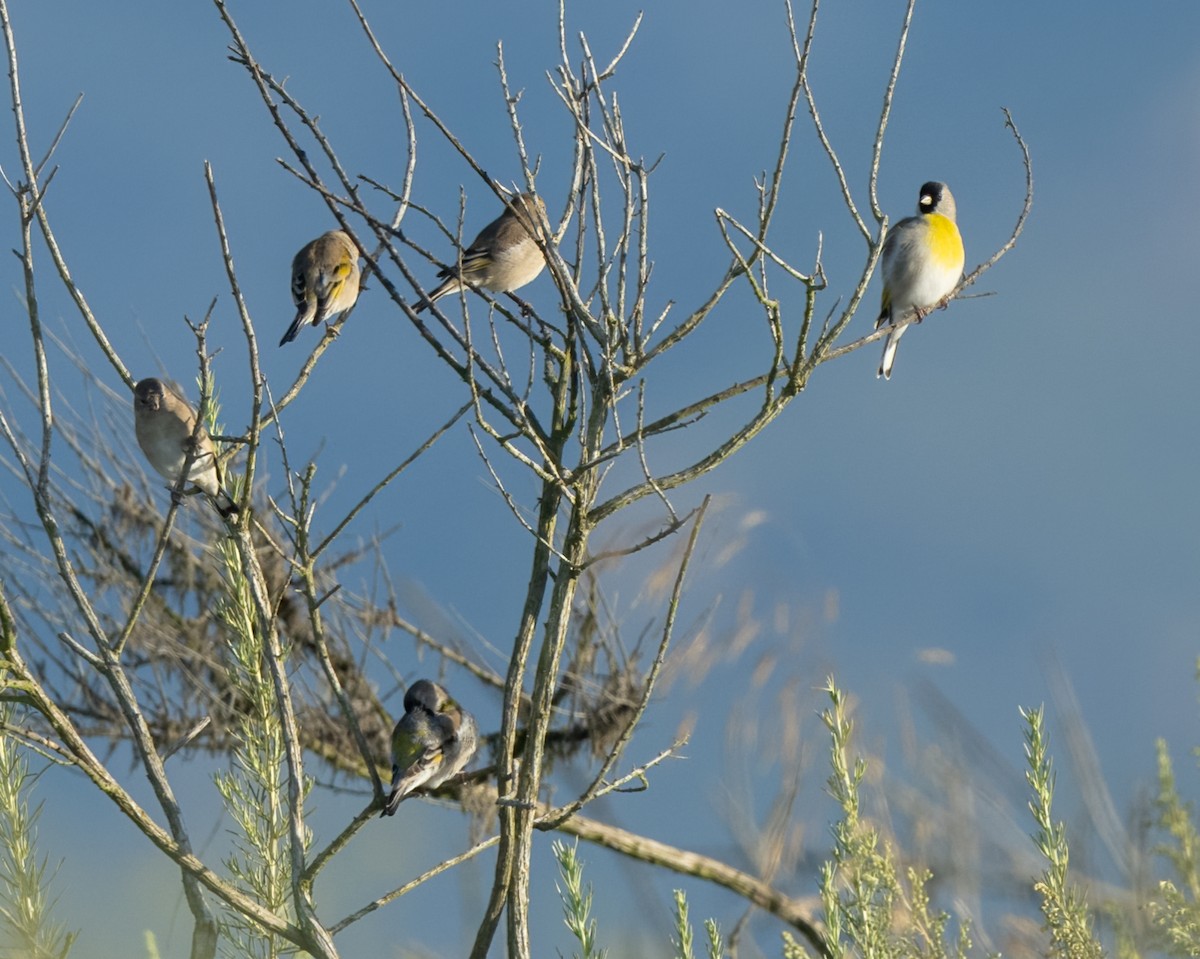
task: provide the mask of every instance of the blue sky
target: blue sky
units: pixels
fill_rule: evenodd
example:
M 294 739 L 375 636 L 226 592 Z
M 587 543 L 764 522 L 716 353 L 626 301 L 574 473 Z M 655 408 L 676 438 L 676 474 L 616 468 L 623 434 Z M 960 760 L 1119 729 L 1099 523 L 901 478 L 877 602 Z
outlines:
M 863 701 L 859 728 L 902 777 L 897 713 L 921 710 L 920 681 L 931 681 L 1014 769 L 1022 762 L 1018 707 L 1049 700 L 1052 662 L 1068 676 L 1121 810 L 1153 772 L 1153 739 L 1166 736 L 1192 794 L 1200 567 L 1198 334 L 1191 291 L 1200 153 L 1200 8 L 1185 2 L 1134 15 L 1116 2 L 1091 5 L 1085 22 L 1067 5 L 1020 2 L 987 6 L 931 0 L 919 3 L 882 163 L 880 199 L 893 220 L 912 212 L 921 182 L 942 178 L 954 189 L 970 269 L 1005 240 L 1020 208 L 1024 175 L 1000 110 L 1009 107 L 1034 155 L 1036 205 L 1021 243 L 975 289 L 995 295 L 958 301 L 905 336 L 891 382 L 875 381 L 876 345 L 819 369 L 802 397 L 750 447 L 678 498 L 684 506 L 711 492 L 719 497 L 682 619 L 718 648 L 749 620 L 761 625 L 756 641 L 697 687 L 680 679 L 654 708 L 631 756 L 655 754 L 689 714 L 697 717 L 687 763 L 669 763 L 646 794 L 610 801 L 593 814 L 695 849 L 736 857 L 713 798 L 733 790 L 723 750 L 729 703 L 758 699 L 767 725 L 778 692 L 799 685 L 807 711 L 827 670 Z M 211 5 L 110 5 L 42 0 L 13 5 L 26 109 L 39 155 L 78 91 L 86 97 L 61 146 L 48 208 L 75 276 L 136 376 L 163 370 L 190 384 L 194 349 L 182 315 L 197 317 L 219 296 L 212 332 L 227 422 L 236 429 L 247 378 L 202 176 L 202 161 L 212 162 L 237 264 L 273 390 L 288 386 L 316 337 L 273 348 L 291 316 L 288 264 L 299 245 L 332 225 L 322 204 L 274 162 L 285 151 L 245 73 L 224 56 L 228 38 Z M 753 176 L 770 166 L 792 77 L 781 3 L 653 4 L 615 85 L 635 150 L 655 158 L 652 304 L 691 308 L 725 259 L 712 208 L 750 216 Z M 539 185 L 553 206 L 562 199 L 569 156 L 563 116 L 544 77 L 557 61 L 555 6 L 434 2 L 366 10 L 396 64 L 499 180 L 519 176 L 493 64 L 501 40 L 531 149 L 545 158 Z M 516 623 L 526 541 L 497 498 L 462 428 L 388 492 L 355 536 L 401 523 L 388 546 L 388 564 L 422 621 L 505 647 Z M 318 454 L 330 522 L 462 403 L 457 386 L 374 288 L 284 420 L 294 459 Z M 350 170 L 398 183 L 403 136 L 396 97 L 344 6 L 311 1 L 232 7 L 260 61 L 321 119 Z M 81 955 L 126 955 L 154 927 L 165 956 L 186 955 L 186 917 L 170 870 L 76 776 L 47 775 L 45 829 L 60 859 L 64 912 L 86 928 Z M 900 19 L 895 3 L 826 4 L 814 56 L 813 87 L 862 205 L 869 145 Z M 822 233 L 830 282 L 824 308 L 853 288 L 864 247 L 840 208 L 830 168 L 801 117 L 774 234 L 777 249 L 805 265 Z M 480 865 L 347 934 L 345 953 L 465 952 L 491 873 Z M 327 893 L 349 904 L 377 894 L 467 842 L 458 813 L 412 803 Z M 766 332 L 747 297 L 735 296 L 661 372 L 660 390 L 675 397 L 757 367 Z M 662 914 L 651 934 L 665 950 L 671 884 L 695 896 L 693 915 L 736 920 L 737 906 L 694 883 L 638 874 L 585 846 L 596 873 L 601 930 L 616 933 L 648 882 Z M 422 121 L 415 196 L 452 221 L 465 186 L 468 234 L 496 215 L 495 202 Z M 599 59 L 607 59 L 634 18 L 635 4 L 569 6 L 569 36 L 585 29 Z M 632 565 L 609 582 L 631 637 L 659 615 Z M 546 842 L 540 843 L 539 935 L 563 951 Z M 46 285 L 44 310 L 87 356 L 96 355 L 68 302 Z M 207 769 L 185 770 L 196 791 L 195 830 L 219 836 Z M 464 931 L 427 928 L 428 895 L 462 897 Z M 328 835 L 358 809 L 363 797 L 326 794 L 317 815 Z M 826 848 L 820 765 L 809 781 L 812 854 Z M 491 730 L 498 703 L 467 681 L 459 694 Z M 27 341 L 15 307 L 7 356 L 26 369 Z M 876 280 L 850 333 L 869 332 L 879 291 Z M 108 834 L 115 846 L 94 854 L 78 846 L 80 832 Z M 544 276 L 526 291 L 538 307 L 553 310 L 552 288 Z M 703 423 L 672 448 L 701 448 L 713 434 Z M 1066 817 L 1075 801 L 1065 757 L 1060 779 Z M 786 883 L 795 894 L 812 893 L 816 878 L 800 873 Z M 756 941 L 774 951 L 775 925 L 760 921 Z M 777 280 L 776 294 L 795 311 L 801 295 Z M 267 462 L 268 489 L 281 490 L 282 466 Z M 17 168 L 9 136 L 0 159 L 10 177 Z M 948 665 L 923 664 L 927 649 L 947 650 Z M 641 512 L 605 534 L 616 538 L 647 517 Z M 10 246 L 18 245 L 13 216 L 0 221 Z

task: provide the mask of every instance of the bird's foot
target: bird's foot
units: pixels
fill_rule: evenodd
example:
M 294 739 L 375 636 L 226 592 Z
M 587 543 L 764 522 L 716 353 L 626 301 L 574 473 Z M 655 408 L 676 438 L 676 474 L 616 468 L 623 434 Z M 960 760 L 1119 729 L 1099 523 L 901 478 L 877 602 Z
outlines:
M 518 308 L 523 318 L 528 318 L 533 316 L 534 311 L 530 304 L 512 292 L 507 294 Z

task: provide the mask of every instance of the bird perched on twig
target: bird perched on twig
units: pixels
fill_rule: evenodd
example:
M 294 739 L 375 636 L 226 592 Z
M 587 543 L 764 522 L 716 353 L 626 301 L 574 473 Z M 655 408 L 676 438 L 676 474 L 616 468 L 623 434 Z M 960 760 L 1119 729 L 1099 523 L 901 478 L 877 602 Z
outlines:
M 471 287 L 480 287 L 496 293 L 510 293 L 534 280 L 545 267 L 545 259 L 534 236 L 542 237 L 541 223 L 546 217 L 546 207 L 541 198 L 530 192 L 513 196 L 503 213 L 483 229 L 462 254 L 460 276 L 458 264 L 441 270 L 437 276 L 443 280 L 413 311 L 419 313 L 441 298 Z
M 295 255 L 292 266 L 292 296 L 298 311 L 294 320 L 280 341 L 280 347 L 294 339 L 305 324 L 317 325 L 336 314 L 349 310 L 355 303 L 359 295 L 361 275 L 358 250 L 349 235 L 339 229 L 324 234 L 306 245 Z
M 381 816 L 392 816 L 404 798 L 418 788 L 432 789 L 443 784 L 462 770 L 472 758 L 477 746 L 477 728 L 473 716 L 454 701 L 443 687 L 429 680 L 419 680 L 411 685 L 404 698 L 405 714 L 395 726 L 392 737 L 393 772 L 390 791 Z
M 225 518 L 238 510 L 236 504 L 223 488 L 214 446 L 209 433 L 202 425 L 196 433 L 196 413 L 184 398 L 170 386 L 155 378 L 146 378 L 137 383 L 134 390 L 135 432 L 139 445 L 152 467 L 174 487 L 191 455 L 187 479 L 194 487 L 189 492 L 202 492 L 208 496 L 220 514 Z
M 889 229 L 882 249 L 882 308 L 875 325 L 877 329 L 904 319 L 909 311 L 915 312 L 918 323 L 935 307 L 944 307 L 962 275 L 965 260 L 962 240 L 956 221 L 956 203 L 946 184 L 931 180 L 922 186 L 919 194 L 918 215 L 901 220 Z M 909 325 L 893 327 L 887 339 L 877 376 L 890 378 L 898 342 Z

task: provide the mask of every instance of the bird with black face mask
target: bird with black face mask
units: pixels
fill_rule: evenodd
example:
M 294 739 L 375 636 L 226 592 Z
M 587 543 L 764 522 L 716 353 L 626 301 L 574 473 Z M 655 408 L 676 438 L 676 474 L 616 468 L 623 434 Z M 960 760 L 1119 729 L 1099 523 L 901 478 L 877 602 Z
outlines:
M 875 329 L 903 320 L 912 311 L 918 322 L 936 306 L 944 306 L 962 276 L 965 259 L 962 240 L 956 221 L 956 206 L 954 198 L 946 184 L 932 180 L 920 188 L 917 216 L 902 219 L 888 230 L 882 252 L 883 289 L 881 309 Z M 877 375 L 890 379 L 898 342 L 908 328 L 908 324 L 893 327 L 887 339 Z

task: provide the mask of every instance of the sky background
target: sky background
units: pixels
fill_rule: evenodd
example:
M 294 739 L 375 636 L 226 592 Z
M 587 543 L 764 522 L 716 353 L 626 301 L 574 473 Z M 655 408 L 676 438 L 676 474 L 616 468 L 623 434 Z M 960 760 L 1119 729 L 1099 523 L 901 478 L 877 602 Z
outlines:
M 680 653 L 718 650 L 715 670 L 698 684 L 679 668 L 627 755 L 644 760 L 692 725 L 686 759 L 655 772 L 649 792 L 599 803 L 591 815 L 746 866 L 722 815 L 749 782 L 761 813 L 775 772 L 769 762 L 731 761 L 725 732 L 730 716 L 749 709 L 767 743 L 783 708 L 799 710 L 815 758 L 797 814 L 817 861 L 828 847 L 819 687 L 829 671 L 859 702 L 859 733 L 903 782 L 909 719 L 925 742 L 950 742 L 964 728 L 978 736 L 958 743 L 989 789 L 1003 793 L 1021 780 L 1021 707 L 1053 701 L 1056 675 L 1067 677 L 1121 815 L 1152 779 L 1156 737 L 1172 746 L 1185 794 L 1196 795 L 1196 645 L 1200 613 L 1198 332 L 1188 280 L 1194 271 L 1200 124 L 1200 6 L 1166 2 L 1132 16 L 1127 4 L 1092 4 L 1084 23 L 1069 5 L 1024 2 L 984 5 L 928 0 L 918 5 L 883 156 L 879 199 L 893 221 L 913 212 L 922 181 L 946 180 L 956 197 L 969 270 L 1007 239 L 1023 202 L 1023 167 L 1000 110 L 1008 106 L 1034 156 L 1034 212 L 1017 247 L 964 298 L 905 336 L 891 382 L 877 381 L 878 344 L 819 368 L 802 396 L 745 451 L 677 497 L 682 507 L 716 496 L 681 617 Z M 12 3 L 31 144 L 40 157 L 79 91 L 86 96 L 61 145 L 47 208 L 74 276 L 135 377 L 165 373 L 191 385 L 195 347 L 182 317 L 199 318 L 217 296 L 210 337 L 228 428 L 240 430 L 249 393 L 240 328 L 227 290 L 201 165 L 212 162 L 234 256 L 274 392 L 285 390 L 318 338 L 311 329 L 283 350 L 273 345 L 290 321 L 289 264 L 298 246 L 334 225 L 320 200 L 274 162 L 285 151 L 211 4 Z M 794 70 L 781 3 L 653 3 L 615 81 L 633 151 L 654 159 L 651 306 L 692 309 L 726 263 L 713 208 L 749 219 L 755 204 L 752 177 L 771 167 Z M 566 118 L 545 77 L 559 60 L 554 4 L 371 2 L 365 8 L 393 62 L 499 181 L 520 176 L 494 67 L 499 40 L 550 209 L 562 209 L 570 151 Z M 354 536 L 401 524 L 385 552 L 412 618 L 461 639 L 497 668 L 517 622 L 528 541 L 498 499 L 462 425 L 377 502 Z M 374 284 L 284 420 L 294 462 L 317 455 L 329 524 L 463 403 L 462 391 Z M 174 872 L 80 776 L 54 769 L 41 780 L 42 832 L 59 873 L 62 916 L 83 931 L 76 955 L 134 956 L 151 928 L 164 956 L 186 956 L 190 927 Z M 348 170 L 399 185 L 405 133 L 395 92 L 346 6 L 315 0 L 234 5 L 233 12 L 260 62 L 321 120 Z M 824 7 L 810 76 L 826 124 L 864 211 L 869 150 L 900 21 L 900 5 L 862 0 Z M 830 167 L 801 116 L 772 237 L 776 250 L 806 268 L 821 236 L 829 284 L 818 313 L 852 290 L 866 249 L 842 208 Z M 466 846 L 467 820 L 455 810 L 417 801 L 368 833 L 316 893 L 336 917 Z M 487 855 L 339 936 L 344 955 L 462 955 L 472 939 L 492 871 Z M 584 846 L 602 935 L 618 954 L 637 954 L 625 934 L 668 952 L 670 888 L 687 889 L 695 917 L 734 923 L 740 906 L 699 883 L 623 863 Z M 757 371 L 770 340 L 751 300 L 737 293 L 657 372 L 661 403 Z M 499 212 L 472 173 L 421 120 L 414 197 L 452 222 L 465 187 L 469 236 Z M 638 9 L 616 1 L 568 5 L 568 37 L 584 30 L 599 60 L 608 62 Z M 571 950 L 560 928 L 548 838 L 536 846 L 535 948 Z M 606 583 L 631 640 L 663 612 L 633 563 Z M 225 836 L 205 763 L 178 763 L 194 831 L 218 849 Z M 98 365 L 98 352 L 46 268 L 42 290 L 45 320 Z M 5 261 L 11 299 L 4 356 L 30 369 L 17 260 Z M 326 839 L 363 805 L 367 791 L 319 793 L 314 827 Z M 454 692 L 492 731 L 499 701 L 461 675 Z M 672 439 L 665 458 L 705 448 L 725 417 Z M 1060 735 L 1060 815 L 1070 819 L 1081 805 Z M 398 635 L 386 647 L 406 677 L 429 670 Z M 777 955 L 778 924 L 759 918 L 750 945 Z M 803 867 L 780 883 L 795 896 L 816 892 L 815 869 Z M 848 336 L 869 332 L 879 299 L 877 279 Z M 650 514 L 637 510 L 600 536 L 624 542 Z M 548 316 L 556 307 L 545 276 L 523 291 Z M 431 909 L 448 898 L 462 906 L 461 923 L 430 923 Z M 411 228 L 448 261 L 454 253 L 415 217 Z M 777 277 L 775 293 L 796 317 L 802 294 Z M 263 481 L 278 495 L 284 471 L 269 452 Z M 20 168 L 7 134 L 0 161 L 11 180 Z M 10 248 L 19 245 L 14 206 L 0 222 Z M 79 390 L 79 376 L 60 359 L 58 387 Z M 558 780 L 566 792 L 587 782 L 583 768 Z

